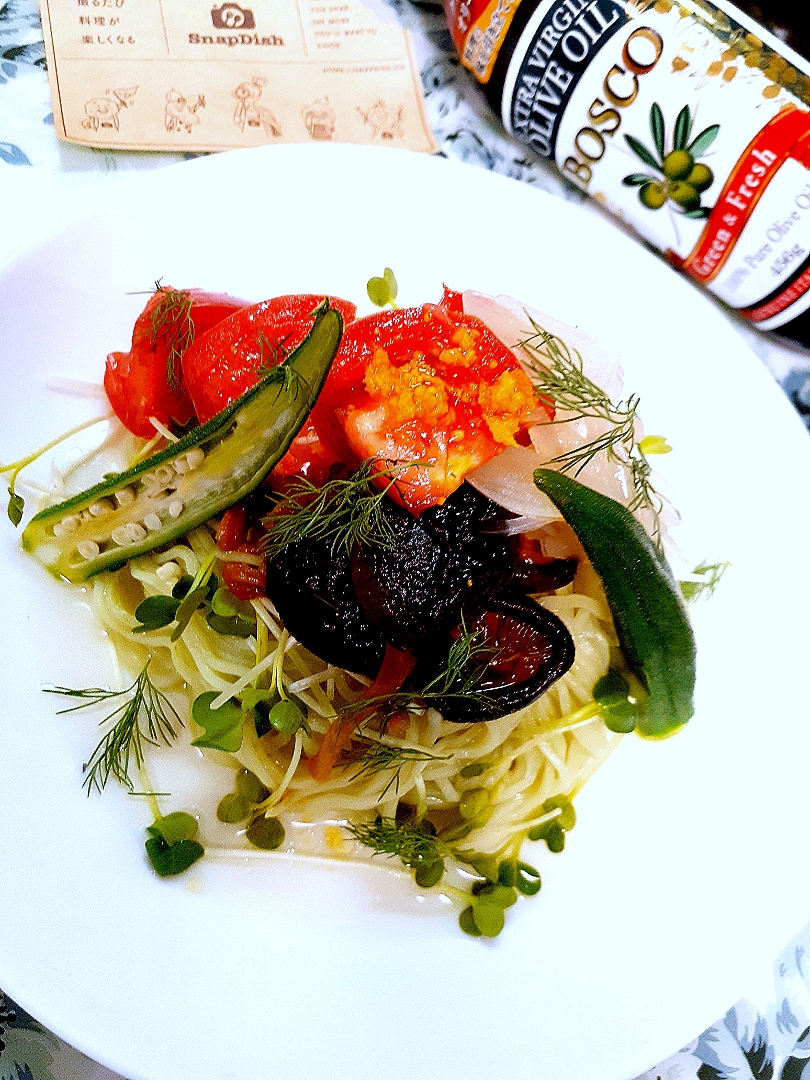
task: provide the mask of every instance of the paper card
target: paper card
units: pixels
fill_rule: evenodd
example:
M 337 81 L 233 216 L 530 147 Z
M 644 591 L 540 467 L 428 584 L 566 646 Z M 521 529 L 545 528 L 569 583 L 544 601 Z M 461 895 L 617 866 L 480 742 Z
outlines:
M 119 0 L 40 0 L 56 130 L 61 139 L 95 147 L 142 150 L 213 151 L 284 142 L 331 141 L 395 146 L 428 153 L 438 150 L 426 119 L 420 79 L 407 31 L 381 21 L 358 0 Z

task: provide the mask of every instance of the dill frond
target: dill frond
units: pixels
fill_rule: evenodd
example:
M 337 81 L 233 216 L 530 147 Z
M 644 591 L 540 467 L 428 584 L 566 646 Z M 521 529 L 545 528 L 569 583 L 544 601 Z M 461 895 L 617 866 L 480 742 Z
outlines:
M 274 337 L 269 337 L 260 329 L 257 335 L 259 350 L 259 361 L 257 372 L 260 376 L 268 374 L 276 369 L 286 359 L 290 352 L 286 344 L 290 337 L 289 334 L 280 340 Z
M 169 699 L 149 679 L 147 663 L 134 683 L 123 691 L 112 691 L 100 688 L 73 689 L 60 686 L 46 688 L 45 692 L 80 699 L 81 703 L 58 711 L 57 716 L 98 705 L 102 702 L 122 699 L 121 704 L 105 717 L 98 726 L 112 725 L 97 745 L 84 768 L 85 777 L 83 783 L 89 792 L 94 789 L 101 792 L 111 777 L 131 792 L 135 790 L 129 775 L 130 763 L 140 768 L 144 761 L 144 743 L 154 746 L 171 744 L 177 736 L 176 726 L 183 728 L 183 722 Z
M 438 755 L 417 747 L 400 746 L 365 738 L 366 748 L 359 760 L 353 764 L 360 766 L 349 779 L 353 780 L 366 776 L 370 776 L 393 769 L 394 773 L 380 797 L 381 802 L 392 786 L 398 793 L 401 770 L 409 763 L 447 760 L 446 756 Z
M 624 401 L 615 402 L 584 373 L 581 354 L 557 336 L 546 330 L 530 317 L 534 333 L 518 344 L 528 355 L 536 391 L 541 397 L 552 401 L 558 410 L 571 414 L 550 422 L 561 424 L 574 422 L 583 416 L 604 421 L 607 426 L 604 432 L 588 442 L 552 458 L 549 463 L 559 465 L 563 472 L 572 471 L 576 475 L 601 452 L 610 460 L 616 460 L 629 469 L 635 493 L 628 506 L 631 511 L 645 510 L 651 515 L 653 540 L 660 548 L 661 542 L 660 515 L 664 507 L 664 499 L 655 489 L 650 480 L 651 469 L 636 437 L 638 395 L 631 395 Z
M 305 539 L 327 541 L 333 554 L 340 552 L 348 554 L 356 544 L 392 546 L 395 538 L 392 526 L 385 516 L 383 500 L 405 470 L 425 463 L 416 461 L 387 462 L 377 458 L 369 458 L 348 478 L 332 480 L 318 488 L 305 478 L 296 479 L 286 494 L 263 521 L 268 533 L 263 541 L 269 560 L 273 559 L 289 544 Z
M 191 315 L 193 300 L 189 292 L 164 288 L 158 280 L 155 284 L 155 292 L 162 295 L 151 313 L 151 343 L 154 348 L 161 340 L 168 348 L 167 360 L 167 378 L 169 386 L 176 395 L 180 389 L 180 362 L 184 353 L 194 342 L 195 331 Z
M 450 855 L 452 851 L 422 825 L 402 822 L 386 818 L 378 818 L 374 822 L 366 824 L 348 824 L 344 827 L 354 839 L 372 849 L 375 854 L 399 857 L 407 865 L 432 862 Z

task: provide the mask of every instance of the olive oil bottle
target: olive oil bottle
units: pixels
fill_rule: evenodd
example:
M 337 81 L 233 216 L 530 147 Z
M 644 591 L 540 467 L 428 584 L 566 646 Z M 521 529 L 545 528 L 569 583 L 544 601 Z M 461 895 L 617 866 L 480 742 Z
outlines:
M 479 81 L 507 130 L 557 166 L 564 176 L 606 206 L 667 257 L 674 266 L 706 287 L 751 324 L 810 346 L 810 65 L 797 50 L 808 48 L 794 0 L 767 0 L 735 6 L 724 0 L 444 0 L 448 24 L 463 63 Z

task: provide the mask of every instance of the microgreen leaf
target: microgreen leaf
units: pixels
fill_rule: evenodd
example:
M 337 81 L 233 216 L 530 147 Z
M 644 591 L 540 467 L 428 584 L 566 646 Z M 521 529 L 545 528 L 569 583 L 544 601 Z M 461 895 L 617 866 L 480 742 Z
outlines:
M 726 562 L 710 564 L 704 561 L 693 569 L 692 576 L 698 580 L 684 580 L 679 582 L 681 592 L 686 602 L 692 602 L 700 598 L 706 598 L 712 595 L 730 564 Z
M 471 904 L 473 922 L 482 935 L 486 937 L 495 937 L 502 931 L 505 921 L 505 914 L 504 907 L 485 896 L 474 898 Z
M 7 510 L 9 519 L 16 528 L 19 525 L 22 519 L 24 507 L 24 501 L 22 497 L 14 491 L 12 487 L 8 487 L 9 501 Z
M 266 788 L 255 774 L 246 769 L 242 769 L 237 775 L 236 780 L 236 792 L 252 804 L 257 804 L 263 801 L 267 797 L 269 793 Z
M 249 817 L 254 807 L 268 797 L 269 793 L 258 777 L 247 769 L 243 769 L 236 775 L 235 786 L 235 791 L 223 797 L 220 801 L 217 808 L 217 816 L 220 821 L 231 824 L 235 824 L 244 820 Z
M 197 724 L 204 729 L 204 734 L 193 741 L 191 745 L 221 750 L 233 754 L 242 746 L 242 726 L 246 715 L 241 707 L 228 700 L 217 709 L 211 709 L 211 703 L 219 696 L 217 691 L 208 691 L 198 696 L 194 701 L 192 707 L 192 717 Z
M 382 308 L 388 305 L 395 306 L 398 289 L 396 278 L 392 270 L 386 266 L 382 277 L 371 277 L 367 283 L 367 292 L 370 300 L 376 306 Z
M 160 817 L 146 830 L 150 835 L 162 838 L 169 846 L 183 840 L 191 840 L 196 836 L 198 829 L 198 822 L 191 814 L 178 811 Z
M 182 600 L 188 593 L 194 582 L 194 577 L 189 574 L 184 574 L 178 580 L 172 588 L 172 597 L 178 600 Z
M 476 897 L 483 898 L 499 907 L 505 909 L 515 904 L 517 899 L 517 894 L 514 887 L 487 881 L 478 886 L 474 886 L 472 892 Z
M 181 601 L 176 612 L 177 625 L 170 638 L 173 642 L 178 640 L 186 628 L 195 611 L 207 601 L 207 588 L 203 586 L 194 589 L 186 594 Z
M 566 840 L 566 832 L 573 828 L 576 822 L 576 814 L 570 799 L 565 796 L 555 796 L 544 801 L 541 808 L 542 814 L 551 814 L 556 812 L 555 816 L 531 828 L 527 834 L 528 839 L 533 841 L 544 840 L 550 852 L 559 853 L 564 849 Z
M 207 624 L 217 633 L 223 636 L 231 636 L 247 638 L 255 633 L 255 621 L 249 621 L 238 615 L 224 616 L 210 611 L 206 617 Z
M 282 844 L 285 838 L 285 830 L 283 825 L 277 818 L 260 816 L 253 821 L 246 831 L 246 837 L 253 846 L 263 850 L 275 850 Z
M 167 626 L 175 620 L 180 601 L 171 597 L 160 595 L 145 598 L 135 610 L 135 617 L 139 624 L 131 631 L 135 633 L 146 633 Z
M 284 700 L 277 702 L 269 711 L 269 722 L 276 730 L 283 734 L 294 734 L 304 723 L 304 715 L 298 705 L 293 700 Z
M 236 824 L 246 819 L 250 813 L 251 803 L 235 791 L 224 796 L 218 804 L 216 814 L 219 821 L 228 824 Z
M 519 861 L 516 865 L 516 872 L 513 884 L 516 889 L 524 896 L 534 896 L 540 891 L 542 883 L 539 872 L 533 867 L 523 862 Z
M 593 696 L 601 711 L 602 717 L 608 729 L 617 733 L 628 733 L 634 730 L 638 714 L 641 710 L 638 704 L 630 700 L 630 686 L 624 675 L 616 669 L 612 668 L 594 685 Z
M 252 687 L 247 687 L 241 693 L 240 698 L 243 709 L 250 710 L 255 709 L 260 703 L 273 701 L 277 696 L 275 691 L 271 690 Z
M 249 601 L 239 600 L 226 586 L 218 587 L 211 599 L 211 609 L 214 614 L 225 617 L 240 616 L 244 619 L 255 619 L 255 613 Z
M 474 937 L 481 937 L 482 933 L 476 924 L 474 917 L 473 907 L 470 904 L 461 911 L 458 919 L 459 925 L 463 932 Z
M 443 859 L 437 859 L 436 861 L 421 863 L 414 868 L 414 879 L 417 885 L 422 888 L 430 888 L 436 885 L 444 875 L 445 865 Z
M 150 836 L 145 843 L 147 857 L 154 871 L 161 877 L 169 877 L 181 874 L 203 856 L 205 852 L 203 846 L 195 840 L 181 840 L 171 845 L 158 836 Z

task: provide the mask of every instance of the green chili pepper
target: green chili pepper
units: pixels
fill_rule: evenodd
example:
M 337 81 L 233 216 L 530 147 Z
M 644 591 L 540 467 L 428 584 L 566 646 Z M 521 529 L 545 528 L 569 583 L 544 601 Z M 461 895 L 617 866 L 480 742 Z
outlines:
M 602 582 L 627 664 L 644 686 L 649 696 L 641 703 L 635 730 L 641 735 L 657 738 L 666 736 L 687 722 L 693 714 L 696 643 L 680 593 L 668 564 L 631 513 L 619 503 L 587 487 L 563 473 L 540 468 L 534 472 L 534 482 L 553 502 L 575 533 Z
M 112 475 L 88 490 L 37 514 L 23 531 L 22 546 L 56 576 L 80 583 L 101 571 L 119 568 L 131 559 L 166 544 L 223 511 L 250 493 L 282 458 L 313 407 L 337 351 L 342 331 L 342 317 L 324 301 L 315 314 L 315 322 L 307 337 L 282 364 L 217 415 L 169 447 L 126 472 Z

